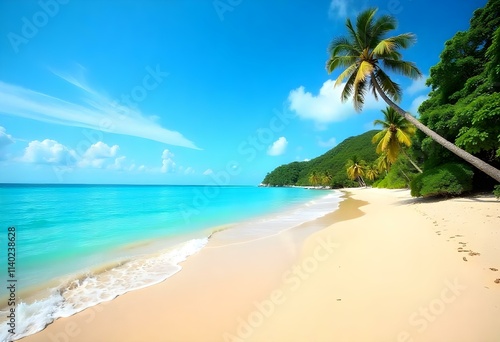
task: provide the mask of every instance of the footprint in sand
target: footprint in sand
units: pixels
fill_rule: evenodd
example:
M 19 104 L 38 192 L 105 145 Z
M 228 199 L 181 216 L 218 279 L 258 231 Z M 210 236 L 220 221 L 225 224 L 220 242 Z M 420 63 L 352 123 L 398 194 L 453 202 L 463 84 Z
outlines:
M 467 258 L 465 257 L 462 258 L 464 259 L 462 260 L 467 261 Z
M 475 255 L 479 256 L 481 254 L 477 252 L 470 251 L 469 254 L 471 256 L 477 256 Z
M 493 267 L 489 269 L 492 271 L 498 271 L 498 269 L 497 268 L 493 268 Z
M 494 282 L 498 284 L 500 284 L 500 279 L 496 279 Z

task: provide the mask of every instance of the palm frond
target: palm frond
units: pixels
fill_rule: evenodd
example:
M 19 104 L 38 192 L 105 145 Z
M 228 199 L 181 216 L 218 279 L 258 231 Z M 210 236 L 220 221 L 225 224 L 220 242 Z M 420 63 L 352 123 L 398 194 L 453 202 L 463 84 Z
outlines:
M 362 52 L 358 50 L 357 50 L 353 44 L 352 40 L 350 40 L 346 37 L 345 36 L 341 36 L 334 39 L 333 39 L 328 48 L 328 52 L 330 56 L 347 55 L 358 55 Z
M 356 74 L 357 73 L 353 72 L 352 73 L 349 77 L 342 91 L 341 96 L 341 100 L 342 102 L 346 102 L 352 95 L 353 94 Z M 339 79 L 337 79 L 336 84 L 339 83 Z
M 373 48 L 372 52 L 372 56 L 382 56 L 388 54 L 390 54 L 392 50 L 393 51 L 396 46 L 394 42 L 389 39 L 385 39 L 381 41 Z
M 357 57 L 353 56 L 333 56 L 327 61 L 326 66 L 327 72 L 330 73 L 334 71 L 336 69 L 340 67 L 346 68 L 353 64 L 357 63 Z
M 368 76 L 373 72 L 374 67 L 372 63 L 366 61 L 362 61 L 357 70 L 356 75 L 355 83 L 364 82 Z
M 354 82 L 353 97 L 353 101 L 354 107 L 357 112 L 360 112 L 362 109 L 364 104 L 366 92 L 366 87 L 367 83 L 366 80 L 362 80 L 358 82 Z
M 394 102 L 398 103 L 401 99 L 402 92 L 401 88 L 398 84 L 391 80 L 389 76 L 385 72 L 378 67 L 375 72 L 375 77 L 370 80 L 373 82 L 377 81 L 382 89 Z
M 391 163 L 394 163 L 397 159 L 399 155 L 400 149 L 400 145 L 397 139 L 391 139 L 388 144 L 385 150 L 383 151 L 386 151 L 388 158 Z
M 371 50 L 376 47 L 381 40 L 384 40 L 386 35 L 389 31 L 393 30 L 397 27 L 397 23 L 395 18 L 389 15 L 383 15 L 377 19 L 373 25 L 371 32 L 371 37 L 370 41 L 368 45 Z
M 378 142 L 382 137 L 385 133 L 385 131 L 383 130 L 375 134 L 372 138 L 372 143 L 374 144 Z
M 350 36 L 352 44 L 354 49 L 361 51 L 363 50 L 363 45 L 358 34 L 354 28 L 350 19 L 347 19 L 346 22 L 346 27 L 348 28 L 348 32 Z
M 375 121 L 374 119 L 373 125 L 375 126 L 379 125 L 383 127 L 384 128 L 388 128 L 390 126 L 390 122 L 385 121 L 377 119 Z
M 347 68 L 338 76 L 336 81 L 335 86 L 339 85 L 344 79 L 350 76 L 351 76 L 351 74 L 355 72 L 357 68 L 357 64 L 355 63 L 351 63 L 350 65 L 346 65 Z M 331 71 L 329 66 L 327 66 L 328 70 L 331 72 L 335 68 L 341 64 L 346 63 L 349 61 L 347 60 L 341 61 L 333 60 L 332 63 L 333 65 Z
M 416 38 L 415 34 L 411 33 L 405 33 L 390 38 L 395 44 L 397 48 L 401 48 L 405 49 L 416 43 Z
M 381 131 L 385 133 L 380 140 L 378 146 L 377 144 L 376 153 L 380 154 L 382 152 L 387 152 L 388 147 L 391 143 L 392 139 L 392 134 L 389 129 Z
M 403 131 L 402 129 L 398 128 L 396 131 L 396 137 L 398 142 L 407 146 L 408 148 L 412 144 L 410 136 Z
M 394 72 L 408 77 L 412 79 L 416 79 L 421 78 L 422 74 L 415 64 L 416 63 L 406 61 L 389 59 L 383 59 L 382 62 L 386 68 Z
M 377 8 L 370 8 L 363 12 L 358 15 L 356 23 L 356 28 L 357 36 L 359 37 L 360 45 L 364 48 L 368 47 L 370 39 L 373 26 L 373 19 L 377 11 Z

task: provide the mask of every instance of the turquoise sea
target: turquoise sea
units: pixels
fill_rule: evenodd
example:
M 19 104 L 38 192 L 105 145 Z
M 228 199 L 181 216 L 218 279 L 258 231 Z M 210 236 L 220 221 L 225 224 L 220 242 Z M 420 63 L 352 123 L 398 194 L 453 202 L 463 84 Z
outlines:
M 205 246 L 210 235 L 216 231 L 223 230 L 241 238 L 250 239 L 277 233 L 322 216 L 338 207 L 341 193 L 334 191 L 319 191 L 297 188 L 268 188 L 244 186 L 141 186 L 119 185 L 30 185 L 0 184 L 0 245 L 0 266 L 5 268 L 0 277 L 2 284 L 7 284 L 7 227 L 16 227 L 16 251 L 15 272 L 17 301 L 16 316 L 16 336 L 9 336 L 6 322 L 8 291 L 6 286 L 0 286 L 0 342 L 36 333 L 58 317 L 66 317 L 95 304 L 112 299 L 126 292 L 163 281 L 180 270 L 179 263 Z

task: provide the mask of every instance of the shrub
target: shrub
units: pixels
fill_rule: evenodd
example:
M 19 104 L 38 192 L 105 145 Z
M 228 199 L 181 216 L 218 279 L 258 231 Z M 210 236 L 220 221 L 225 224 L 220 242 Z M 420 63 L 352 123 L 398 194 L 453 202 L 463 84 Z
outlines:
M 456 196 L 472 190 L 472 184 L 473 172 L 468 165 L 457 163 L 447 163 L 431 169 L 424 171 L 424 173 L 417 175 L 411 183 L 411 195 L 416 197 L 445 196 Z
M 494 188 L 493 193 L 497 199 L 500 198 L 500 185 L 496 185 Z
M 407 184 L 404 179 L 398 178 L 393 178 L 389 175 L 383 179 L 379 182 L 378 182 L 376 186 L 375 185 L 373 186 L 379 188 L 396 189 L 400 189 L 407 188 Z

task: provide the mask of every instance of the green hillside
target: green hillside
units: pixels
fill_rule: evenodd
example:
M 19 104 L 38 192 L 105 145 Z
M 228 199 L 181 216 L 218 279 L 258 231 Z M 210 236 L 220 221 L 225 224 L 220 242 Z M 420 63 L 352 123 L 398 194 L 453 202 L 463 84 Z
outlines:
M 307 162 L 294 162 L 284 165 L 278 167 L 266 176 L 262 183 L 271 186 L 298 185 L 310 185 L 308 178 L 312 171 L 323 172 L 328 171 L 333 175 L 331 184 L 335 187 L 356 186 L 357 184 L 347 178 L 345 166 L 346 162 L 354 156 L 366 161 L 368 163 L 372 163 L 377 157 L 374 146 L 371 142 L 372 137 L 379 131 L 372 130 L 360 135 L 348 138 L 324 154 Z

